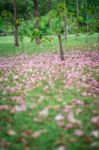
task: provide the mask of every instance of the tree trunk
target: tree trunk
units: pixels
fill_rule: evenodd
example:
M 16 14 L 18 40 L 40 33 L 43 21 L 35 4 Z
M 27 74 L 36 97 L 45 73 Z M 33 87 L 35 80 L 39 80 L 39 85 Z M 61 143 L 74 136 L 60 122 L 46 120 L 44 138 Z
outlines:
M 19 38 L 18 31 L 18 27 L 17 14 L 17 9 L 16 0 L 13 0 L 13 4 L 14 12 L 14 36 L 15 42 L 15 46 L 19 46 Z
M 38 0 L 34 0 L 34 17 L 39 17 L 39 9 L 38 4 Z
M 67 29 L 67 17 L 66 16 L 62 19 L 64 19 L 64 38 L 67 39 L 68 32 Z
M 58 37 L 60 49 L 60 57 L 63 62 L 64 59 L 64 54 L 63 50 L 62 45 L 61 35 L 59 33 Z
M 35 25 L 36 28 L 39 29 L 39 9 L 38 0 L 34 0 L 34 17 L 37 19 Z M 41 38 L 37 37 L 35 39 L 37 45 L 40 44 L 40 39 Z

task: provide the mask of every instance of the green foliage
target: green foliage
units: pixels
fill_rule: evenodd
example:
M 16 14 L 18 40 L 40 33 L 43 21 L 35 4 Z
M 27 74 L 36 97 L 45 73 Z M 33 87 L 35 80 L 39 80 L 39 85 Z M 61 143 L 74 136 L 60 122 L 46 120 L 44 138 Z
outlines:
M 3 19 L 0 15 L 0 30 L 2 28 L 3 24 Z
M 50 11 L 47 15 L 50 19 L 49 19 L 51 23 L 50 24 L 50 28 L 53 34 L 61 34 L 63 32 L 64 28 L 64 17 L 68 16 L 67 15 L 67 9 L 64 1 L 59 3 L 58 3 L 55 8 Z
M 48 18 L 46 15 L 45 17 L 37 18 L 31 20 L 23 21 L 25 20 L 21 21 L 20 26 L 19 32 L 20 36 L 21 43 L 23 41 L 24 37 L 25 36 L 29 37 L 32 42 L 36 37 L 40 37 L 42 40 L 42 37 L 46 35 L 51 34 L 51 32 L 49 28 L 48 19 Z M 37 20 L 38 18 L 39 20 L 39 28 L 37 29 L 35 25 L 35 24 Z
M 32 36 L 33 26 L 30 21 L 26 21 L 22 20 L 20 23 L 19 33 L 20 37 L 20 41 L 23 42 L 24 36 L 31 37 Z
M 56 8 L 57 14 L 57 16 L 61 17 L 65 17 L 63 16 L 67 15 L 67 9 L 64 1 L 59 3 L 58 3 Z
M 61 30 L 61 22 L 59 18 L 54 18 L 53 20 L 52 18 L 51 25 L 52 26 L 50 26 L 53 33 L 55 34 L 59 34 Z
M 0 30 L 2 30 L 2 31 L 11 33 L 12 31 L 13 21 L 13 17 L 12 13 L 6 10 L 4 10 L 1 12 L 0 21 Z
M 81 22 L 82 24 L 84 20 L 82 16 L 79 16 L 77 19 L 77 21 L 80 25 Z
M 68 34 L 82 33 L 86 32 L 98 32 L 99 28 L 98 29 L 99 24 L 98 17 L 98 11 L 99 9 L 98 4 L 98 0 L 91 1 L 89 0 L 80 0 L 78 6 L 79 4 L 79 16 L 77 19 L 76 10 L 77 6 L 76 1 L 64 0 L 38 0 L 39 7 L 39 11 L 40 17 L 38 18 L 39 20 L 39 28 L 37 29 L 36 30 L 35 23 L 37 20 L 33 18 L 34 14 L 34 4 L 33 0 L 17 0 L 17 5 L 19 32 L 21 42 L 24 38 L 24 36 L 26 36 L 30 38 L 32 42 L 38 35 L 41 39 L 46 37 L 46 35 L 50 35 L 63 34 L 65 30 L 64 29 L 65 24 L 64 19 L 66 16 L 66 22 L 68 30 Z M 13 4 L 11 0 L 8 0 L 4 1 L 0 1 L 0 30 L 9 33 L 13 34 L 13 27 L 14 23 L 13 18 Z M 87 31 L 87 25 L 89 25 L 89 30 Z

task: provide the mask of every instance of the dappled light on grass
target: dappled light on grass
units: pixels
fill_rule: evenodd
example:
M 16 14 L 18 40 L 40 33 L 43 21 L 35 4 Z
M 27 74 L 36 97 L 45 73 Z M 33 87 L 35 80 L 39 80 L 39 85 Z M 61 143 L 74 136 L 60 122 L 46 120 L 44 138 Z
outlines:
M 98 109 L 99 105 L 98 99 L 99 89 L 99 80 L 97 76 L 99 72 L 99 51 L 81 52 L 71 52 L 65 53 L 65 61 L 61 61 L 57 54 L 41 54 L 29 56 L 25 54 L 9 57 L 0 57 L 0 98 L 1 96 L 0 105 L 0 132 L 0 147 L 3 149 L 15 150 L 20 149 L 30 150 L 34 149 L 43 150 L 87 150 L 91 150 L 95 149 L 98 150 L 99 146 L 99 113 Z

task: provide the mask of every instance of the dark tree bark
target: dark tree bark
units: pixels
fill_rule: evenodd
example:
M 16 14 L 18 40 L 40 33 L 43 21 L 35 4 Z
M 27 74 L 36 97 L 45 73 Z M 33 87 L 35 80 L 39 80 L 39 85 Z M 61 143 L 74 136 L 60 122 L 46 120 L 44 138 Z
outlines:
M 38 0 L 34 0 L 34 15 L 35 17 L 39 17 L 39 11 Z
M 15 46 L 19 46 L 19 38 L 18 31 L 18 27 L 17 14 L 17 7 L 16 0 L 13 0 L 13 4 L 14 12 L 14 36 L 15 42 Z
M 64 59 L 64 54 L 63 50 L 62 43 L 61 35 L 59 33 L 58 37 L 60 49 L 60 57 L 63 62 Z
M 39 29 L 39 5 L 38 0 L 33 0 L 34 2 L 34 17 L 37 19 L 35 25 L 36 28 Z M 37 45 L 40 44 L 40 39 L 41 38 L 37 37 L 35 39 Z

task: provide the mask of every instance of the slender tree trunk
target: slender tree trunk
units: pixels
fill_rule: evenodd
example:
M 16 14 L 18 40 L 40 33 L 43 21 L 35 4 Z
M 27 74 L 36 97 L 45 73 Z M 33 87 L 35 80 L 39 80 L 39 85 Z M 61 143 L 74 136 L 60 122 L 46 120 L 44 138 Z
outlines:
M 39 17 L 39 11 L 38 0 L 34 0 L 34 17 Z
M 13 4 L 14 12 L 14 36 L 15 42 L 15 46 L 19 46 L 19 41 L 18 28 L 17 15 L 17 9 L 16 0 L 13 0 Z
M 59 33 L 58 37 L 60 49 L 60 57 L 63 62 L 64 59 L 64 54 L 62 44 L 61 35 Z
M 39 7 L 38 0 L 33 0 L 34 2 L 34 17 L 37 19 L 35 25 L 36 28 L 39 29 Z M 40 39 L 41 38 L 37 37 L 35 39 L 37 46 L 40 42 Z
M 66 16 L 62 19 L 64 19 L 64 36 L 66 40 L 67 38 L 68 33 L 66 32 L 68 32 L 67 29 L 67 17 Z

